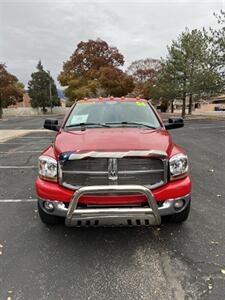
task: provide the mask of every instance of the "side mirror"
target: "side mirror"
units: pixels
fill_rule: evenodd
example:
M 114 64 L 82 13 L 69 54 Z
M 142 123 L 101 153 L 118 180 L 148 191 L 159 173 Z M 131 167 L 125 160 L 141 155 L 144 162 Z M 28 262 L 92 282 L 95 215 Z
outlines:
M 177 117 L 172 117 L 168 119 L 168 123 L 165 124 L 165 128 L 168 130 L 179 128 L 184 127 L 184 123 L 183 118 Z
M 46 119 L 44 123 L 44 128 L 47 129 L 55 131 L 59 131 L 60 126 L 58 124 L 58 120 L 54 119 L 56 120 L 52 119 Z

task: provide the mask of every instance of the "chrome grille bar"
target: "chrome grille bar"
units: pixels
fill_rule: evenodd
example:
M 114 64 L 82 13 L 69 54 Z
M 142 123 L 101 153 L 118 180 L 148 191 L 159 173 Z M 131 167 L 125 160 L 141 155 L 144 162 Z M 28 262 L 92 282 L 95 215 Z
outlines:
M 167 182 L 167 160 L 164 152 L 163 156 L 159 156 L 159 152 L 152 151 L 132 151 L 136 153 L 138 152 L 139 156 L 133 157 L 124 157 L 120 152 L 115 154 L 113 158 L 106 158 L 106 154 L 104 153 L 103 157 L 100 157 L 101 152 L 98 152 L 98 155 L 93 155 L 97 158 L 89 157 L 89 158 L 83 154 L 79 157 L 86 157 L 81 159 L 74 158 L 74 154 L 65 161 L 61 160 L 59 164 L 59 174 L 60 184 L 71 189 L 75 190 L 83 186 L 119 184 L 140 184 L 152 189 L 161 186 Z M 141 156 L 147 153 L 152 153 L 148 156 Z M 114 158 L 118 156 L 120 158 Z

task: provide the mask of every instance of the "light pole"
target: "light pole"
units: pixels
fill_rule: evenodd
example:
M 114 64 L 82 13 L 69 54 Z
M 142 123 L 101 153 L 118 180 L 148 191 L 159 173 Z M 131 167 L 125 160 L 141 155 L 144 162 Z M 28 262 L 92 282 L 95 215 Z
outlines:
M 51 108 L 51 114 L 52 112 L 52 107 L 53 109 L 52 100 L 52 83 L 50 73 L 50 71 L 48 71 L 49 79 L 49 97 Z

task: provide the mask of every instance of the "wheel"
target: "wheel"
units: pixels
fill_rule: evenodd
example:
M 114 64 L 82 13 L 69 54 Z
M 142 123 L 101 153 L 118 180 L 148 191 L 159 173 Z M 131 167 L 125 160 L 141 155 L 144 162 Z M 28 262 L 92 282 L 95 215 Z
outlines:
M 40 218 L 43 223 L 47 225 L 56 225 L 60 223 L 61 223 L 62 219 L 61 217 L 54 216 L 49 214 L 44 211 L 39 202 L 38 203 L 38 210 Z
M 183 210 L 179 213 L 174 214 L 172 215 L 166 216 L 166 221 L 170 222 L 171 223 L 181 223 L 187 220 L 188 217 L 190 212 L 191 202 L 192 201 L 190 201 L 184 210 Z

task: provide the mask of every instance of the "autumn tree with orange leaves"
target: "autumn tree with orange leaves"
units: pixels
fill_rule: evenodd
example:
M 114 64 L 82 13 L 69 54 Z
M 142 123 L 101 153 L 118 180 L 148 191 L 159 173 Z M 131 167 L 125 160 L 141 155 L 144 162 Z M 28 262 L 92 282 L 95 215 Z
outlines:
M 127 74 L 131 75 L 134 79 L 135 87 L 134 89 L 130 95 L 133 96 L 139 96 L 147 99 L 151 98 L 151 89 L 155 84 L 157 80 L 157 76 L 158 76 L 160 72 L 162 67 L 160 62 L 158 59 L 146 58 L 147 59 L 143 59 L 137 60 L 131 63 L 127 70 Z
M 23 84 L 18 81 L 17 77 L 13 75 L 6 70 L 6 65 L 1 63 L 0 66 L 0 118 L 2 118 L 3 110 L 3 108 L 21 101 L 23 100 Z
M 74 52 L 69 59 L 69 60 L 64 63 L 62 72 L 59 74 L 58 79 L 62 86 L 66 86 L 65 94 L 69 99 L 73 101 L 81 99 L 85 97 L 110 96 L 110 95 L 119 97 L 127 94 L 133 90 L 134 86 L 132 77 L 128 75 L 120 69 L 124 63 L 124 57 L 118 50 L 116 47 L 109 46 L 105 41 L 99 39 L 97 40 L 90 40 L 86 42 L 81 41 Z

